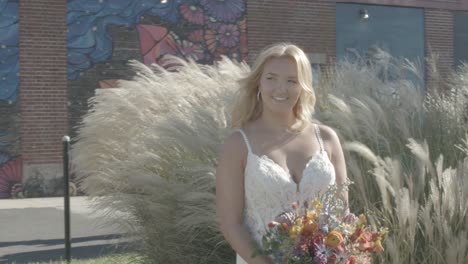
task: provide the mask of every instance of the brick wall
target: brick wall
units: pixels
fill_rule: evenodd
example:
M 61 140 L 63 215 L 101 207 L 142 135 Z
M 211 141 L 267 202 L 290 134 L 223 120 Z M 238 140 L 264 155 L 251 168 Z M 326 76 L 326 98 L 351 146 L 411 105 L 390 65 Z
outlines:
M 326 2 L 301 0 L 295 1 L 271 0 L 265 1 L 247 0 L 247 9 L 249 60 L 250 62 L 255 57 L 262 48 L 273 43 L 285 41 L 294 43 L 300 46 L 307 53 L 316 53 L 325 54 L 327 62 L 333 62 L 335 59 L 335 35 L 336 30 L 335 23 L 335 2 Z
M 21 142 L 21 154 L 25 165 L 24 175 L 26 179 L 33 170 L 27 169 L 34 165 L 54 166 L 56 174 L 61 171 L 62 150 L 61 137 L 69 132 L 67 103 L 68 105 L 67 82 L 67 62 L 66 35 L 67 25 L 66 16 L 67 12 L 66 1 L 60 0 L 22 0 L 19 7 L 20 47 L 20 101 L 21 126 L 20 130 Z M 247 11 L 249 59 L 250 62 L 264 46 L 281 41 L 288 41 L 298 44 L 308 53 L 323 55 L 328 63 L 335 62 L 335 43 L 336 39 L 335 18 L 335 1 L 315 0 L 296 0 L 292 1 L 274 0 L 247 0 Z M 425 9 L 425 24 L 427 50 L 438 53 L 440 57 L 439 67 L 442 74 L 446 74 L 453 63 L 453 19 L 451 11 L 435 9 Z
M 445 78 L 453 66 L 454 62 L 454 54 L 453 52 L 454 44 L 453 40 L 454 36 L 453 26 L 454 20 L 452 11 L 433 9 L 425 9 L 425 19 L 426 57 L 431 57 L 431 54 L 435 55 L 437 59 L 436 65 L 441 77 Z M 431 70 L 429 67 L 427 73 L 427 86 L 429 91 L 438 86 L 439 84 L 434 76 L 431 76 Z
M 89 108 L 88 101 L 95 93 L 95 89 L 99 87 L 99 81 L 111 79 L 130 79 L 134 76 L 134 72 L 128 65 L 128 61 L 132 59 L 144 60 L 140 54 L 138 34 L 136 29 L 131 30 L 121 27 L 109 26 L 107 31 L 112 38 L 113 50 L 113 56 L 104 63 L 97 64 L 79 74 L 81 75 L 75 80 L 68 80 L 67 85 L 68 89 L 69 107 L 68 105 L 69 117 L 70 135 L 73 141 L 77 134 L 77 126 L 82 122 L 82 118 L 87 112 Z
M 60 0 L 21 0 L 19 8 L 19 32 L 20 87 L 20 102 L 21 126 L 20 130 L 21 142 L 21 152 L 24 163 L 24 177 L 28 178 L 28 166 L 35 164 L 61 164 L 62 158 L 62 149 L 61 138 L 68 132 L 67 101 L 67 77 L 66 73 L 67 67 L 66 31 L 67 27 L 66 18 L 66 1 Z

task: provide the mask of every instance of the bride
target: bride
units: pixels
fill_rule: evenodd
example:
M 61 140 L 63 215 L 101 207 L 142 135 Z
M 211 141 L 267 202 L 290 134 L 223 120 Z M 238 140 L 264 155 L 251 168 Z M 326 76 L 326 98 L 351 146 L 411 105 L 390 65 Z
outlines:
M 302 202 L 311 198 L 332 184 L 343 185 L 347 176 L 344 157 L 338 137 L 331 128 L 312 123 L 311 119 L 315 101 L 315 95 L 312 86 L 312 73 L 311 66 L 304 52 L 295 45 L 282 43 L 268 47 L 260 53 L 248 76 L 240 81 L 241 85 L 238 98 L 232 115 L 232 125 L 235 130 L 225 140 L 218 164 L 216 179 L 216 201 L 221 230 L 226 240 L 237 253 L 237 264 L 274 263 L 268 256 L 251 257 L 253 252 L 252 241 L 261 246 L 261 238 L 265 231 L 268 223 L 290 208 L 291 204 L 296 201 Z M 347 201 L 347 192 L 343 193 Z

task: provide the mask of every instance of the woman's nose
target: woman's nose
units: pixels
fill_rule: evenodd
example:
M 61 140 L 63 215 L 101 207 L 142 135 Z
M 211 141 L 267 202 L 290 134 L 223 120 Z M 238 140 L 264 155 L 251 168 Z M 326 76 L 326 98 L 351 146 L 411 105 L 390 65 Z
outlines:
M 279 90 L 283 92 L 283 91 L 287 91 L 287 82 L 282 82 L 284 81 L 280 82 L 279 82 L 277 87 Z

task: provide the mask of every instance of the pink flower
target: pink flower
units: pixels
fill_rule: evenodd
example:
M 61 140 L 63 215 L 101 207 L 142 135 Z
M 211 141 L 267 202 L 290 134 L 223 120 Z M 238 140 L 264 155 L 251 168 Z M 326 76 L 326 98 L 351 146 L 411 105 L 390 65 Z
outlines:
M 203 42 L 203 30 L 199 29 L 201 30 L 196 30 L 189 33 L 188 39 L 192 42 L 196 43 L 200 43 Z
M 180 6 L 180 11 L 183 17 L 188 21 L 195 24 L 199 25 L 203 25 L 204 23 L 204 12 L 199 6 L 193 5 L 184 4 Z

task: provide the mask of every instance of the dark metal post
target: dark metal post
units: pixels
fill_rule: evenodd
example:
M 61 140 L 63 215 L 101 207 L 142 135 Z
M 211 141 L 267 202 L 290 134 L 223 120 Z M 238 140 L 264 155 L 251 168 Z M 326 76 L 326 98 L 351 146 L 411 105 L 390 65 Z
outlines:
M 69 152 L 70 136 L 64 136 L 62 140 L 63 142 L 63 162 L 64 184 L 64 211 L 65 233 L 65 255 L 67 263 L 70 263 L 71 259 L 71 250 L 70 227 L 70 206 L 69 183 Z

